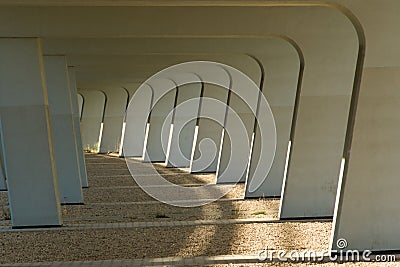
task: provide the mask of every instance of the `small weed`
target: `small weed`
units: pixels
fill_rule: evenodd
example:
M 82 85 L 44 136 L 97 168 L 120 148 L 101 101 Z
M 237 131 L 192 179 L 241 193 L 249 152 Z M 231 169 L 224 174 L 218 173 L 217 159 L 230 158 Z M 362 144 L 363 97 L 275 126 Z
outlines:
M 84 150 L 85 153 L 98 153 L 99 149 L 99 144 L 95 144 L 93 145 L 88 145 Z
M 243 210 L 237 209 L 232 209 L 231 212 L 232 215 L 239 215 L 242 211 Z

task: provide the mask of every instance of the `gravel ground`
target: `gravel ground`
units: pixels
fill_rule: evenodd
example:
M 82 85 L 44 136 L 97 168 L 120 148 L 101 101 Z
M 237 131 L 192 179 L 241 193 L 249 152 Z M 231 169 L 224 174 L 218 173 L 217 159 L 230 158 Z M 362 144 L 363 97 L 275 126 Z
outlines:
M 4 191 L 1 191 L 0 194 L 0 205 L 3 206 L 8 205 L 8 193 Z
M 111 176 L 113 177 L 108 176 L 102 177 L 90 178 L 88 179 L 89 187 L 92 188 L 96 187 L 115 186 L 135 186 L 137 185 L 133 179 L 130 175 L 126 175 L 128 176 Z
M 270 223 L 213 225 L 134 228 L 90 229 L 30 232 L 0 232 L 0 263 L 44 262 L 59 261 L 92 261 L 97 260 L 155 258 L 176 256 L 185 257 L 229 255 L 257 255 L 258 251 L 267 247 L 272 250 L 284 249 L 301 251 L 308 249 L 316 251 L 327 251 L 331 227 L 331 222 L 276 222 Z M 237 200 L 219 201 L 195 208 L 180 208 L 158 203 L 139 188 L 127 169 L 124 159 L 114 158 L 103 155 L 86 154 L 86 158 L 89 184 L 90 188 L 84 189 L 85 205 L 71 206 L 62 206 L 63 220 L 69 224 L 82 223 L 87 224 L 94 223 L 125 222 L 178 221 L 259 218 L 277 219 L 280 200 L 268 199 Z M 159 164 L 154 164 L 155 168 L 169 181 L 178 184 L 198 184 L 213 183 L 216 179 L 214 174 L 203 174 L 191 175 L 182 170 L 165 168 Z M 334 266 L 339 265 L 334 263 L 318 264 L 269 263 L 268 266 Z M 225 198 L 243 198 L 244 184 L 238 184 Z M 340 266 L 395 266 L 395 263 L 347 263 Z M 134 161 L 135 170 L 140 174 L 146 171 L 150 165 Z M 7 192 L 0 192 L 0 206 L 8 205 Z M 0 212 L 0 225 L 9 225 L 10 221 L 5 219 L 4 212 Z M 265 266 L 261 264 L 240 264 L 238 265 L 217 265 L 220 266 Z M 140 201 L 153 201 L 152 204 L 126 203 L 114 203 L 118 202 L 137 202 Z
M 185 208 L 170 206 L 165 204 L 141 205 L 118 205 L 114 206 L 102 205 L 66 206 L 62 206 L 63 216 L 68 222 L 81 223 L 117 222 L 138 221 L 152 221 L 156 220 L 161 221 L 207 220 L 226 219 L 264 218 L 277 219 L 277 214 L 280 203 L 276 200 L 247 200 L 243 201 L 223 201 L 211 203 L 204 206 L 193 208 Z
M 83 190 L 85 203 L 93 203 L 116 202 L 128 202 L 149 201 L 153 201 L 154 199 L 148 195 L 140 188 L 122 188 L 114 189 L 116 188 L 101 189 L 94 187 L 87 189 Z M 224 198 L 244 198 L 244 184 L 238 184 L 229 193 L 224 196 Z
M 289 263 L 269 263 L 261 264 L 263 263 L 255 264 L 233 264 L 225 265 L 206 265 L 208 266 L 229 267 L 252 267 L 273 266 L 277 266 L 281 267 L 294 266 L 298 267 L 309 266 L 327 267 L 340 266 L 361 267 L 368 266 L 390 267 L 393 266 L 399 266 L 399 262 L 395 262 L 389 263 L 390 262 L 382 263 L 370 263 L 362 262 L 352 263 L 346 262 L 348 263 L 295 263 L 297 264 Z
M 123 229 L 88 230 L 80 231 L 61 231 L 10 233 L 0 233 L 0 263 L 23 262 L 73 261 L 144 258 L 179 256 L 188 257 L 206 255 L 225 255 L 236 254 L 257 255 L 258 250 L 268 247 L 278 249 L 316 249 L 323 250 L 328 248 L 327 237 L 331 227 L 331 223 L 278 223 L 270 224 L 229 225 L 217 226 L 175 227 Z
M 137 184 L 132 176 L 129 174 L 127 175 L 121 175 L 97 176 L 89 177 L 88 181 L 90 187 L 95 187 L 118 186 L 137 186 Z M 194 183 L 199 184 L 203 184 L 214 183 L 215 179 L 215 175 L 203 174 L 205 175 L 198 175 L 178 174 L 164 174 L 163 177 L 168 181 L 175 184 L 192 184 Z

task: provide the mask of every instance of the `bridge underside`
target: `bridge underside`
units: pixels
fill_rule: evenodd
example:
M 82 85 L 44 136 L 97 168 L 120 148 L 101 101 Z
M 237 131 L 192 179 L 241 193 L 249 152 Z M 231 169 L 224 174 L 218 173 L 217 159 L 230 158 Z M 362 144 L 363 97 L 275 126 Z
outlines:
M 93 167 L 85 160 L 84 151 L 93 153 L 85 159 L 103 159 L 102 154 L 112 153 L 127 160 L 129 169 L 138 171 L 144 163 L 158 163 L 158 171 L 180 172 L 213 176 L 208 197 L 230 186 L 240 193 L 243 203 L 259 198 L 275 199 L 273 210 L 279 220 L 317 220 L 333 219 L 329 249 L 385 251 L 400 249 L 400 242 L 395 234 L 400 215 L 397 203 L 400 120 L 398 109 L 400 105 L 400 40 L 398 33 L 400 3 L 396 0 L 375 1 L 332 0 L 323 2 L 275 1 L 96 1 L 59 1 L 9 0 L 0 2 L 0 120 L 1 154 L 0 189 L 7 192 L 12 228 L 58 227 L 64 225 L 64 205 L 79 205 L 91 203 L 85 193 L 91 182 L 87 170 Z M 162 187 L 143 174 L 140 180 L 151 188 Z M 164 195 L 175 196 L 173 192 L 165 189 Z M 198 67 L 181 63 L 198 62 Z M 344 249 L 340 242 L 344 239 L 348 242 Z M 131 167 L 128 160 L 135 160 Z

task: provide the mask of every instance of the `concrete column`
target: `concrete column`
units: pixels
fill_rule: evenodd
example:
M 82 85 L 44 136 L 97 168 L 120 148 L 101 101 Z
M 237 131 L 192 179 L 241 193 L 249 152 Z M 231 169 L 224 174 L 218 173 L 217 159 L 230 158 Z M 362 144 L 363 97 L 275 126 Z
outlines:
M 7 179 L 9 200 L 13 227 L 58 226 L 62 224 L 59 197 L 57 185 L 57 177 L 50 124 L 47 92 L 40 41 L 35 38 L 1 38 L 0 43 L 0 125 L 3 154 Z
M 125 125 L 121 140 L 120 156 L 129 157 L 141 157 L 143 154 L 143 150 L 148 119 L 148 115 L 150 114 L 150 109 L 152 101 L 153 94 L 153 90 L 150 86 L 146 84 L 140 85 L 141 84 L 137 84 L 131 88 L 130 93 L 131 101 L 134 101 L 134 105 L 140 105 L 140 112 L 129 113 L 129 109 L 125 119 Z M 141 90 L 136 93 L 136 90 L 141 86 Z
M 369 67 L 364 69 L 356 120 L 355 124 L 351 154 L 348 162 L 343 161 L 336 203 L 332 241 L 331 246 L 333 250 L 338 250 L 337 241 L 344 238 L 349 245 L 344 250 L 365 250 L 378 251 L 397 250 L 399 246 L 399 239 L 396 233 L 400 216 L 398 202 L 398 189 L 400 185 L 398 172 L 400 124 L 400 117 L 397 111 L 400 104 L 400 67 Z M 347 176 L 343 178 L 344 168 L 347 164 Z
M 188 168 L 190 165 L 190 161 L 193 147 L 193 143 L 197 120 L 191 118 L 197 118 L 200 106 L 200 98 L 203 86 L 201 83 L 193 83 L 184 85 L 178 87 L 176 107 L 178 107 L 173 114 L 172 128 L 170 133 L 166 159 L 165 163 L 167 167 L 175 167 Z M 186 101 L 191 101 L 189 106 L 184 104 L 179 109 L 179 105 Z M 193 77 L 193 81 L 198 80 L 198 77 Z
M 121 137 L 125 113 L 129 96 L 128 92 L 122 88 L 103 89 L 107 96 L 107 105 L 105 110 L 104 119 L 103 131 L 102 136 L 99 147 L 99 153 L 119 152 Z
M 76 147 L 76 142 L 74 124 L 72 112 L 72 97 L 70 92 L 68 72 L 66 60 L 64 56 L 44 56 L 44 64 L 46 75 L 46 81 L 48 92 L 48 96 L 50 116 L 54 145 L 54 153 L 56 162 L 60 200 L 62 204 L 79 204 L 83 203 L 83 198 L 79 164 Z
M 82 142 L 81 126 L 80 124 L 82 108 L 83 108 L 83 102 L 80 106 L 77 99 L 75 96 L 77 96 L 75 69 L 74 67 L 68 67 L 69 80 L 71 97 L 74 127 L 75 134 L 76 152 L 78 157 L 78 161 L 80 173 L 82 187 L 86 188 L 88 185 L 86 166 Z M 82 101 L 83 99 L 82 95 L 78 95 L 82 97 Z
M 342 156 L 345 145 L 345 140 L 356 67 L 360 45 L 356 29 L 348 18 L 336 10 L 330 9 L 325 9 L 306 19 L 309 26 L 303 25 L 299 34 L 295 34 L 295 29 L 299 30 L 297 23 L 292 23 L 290 34 L 299 44 L 303 52 L 305 60 L 305 66 L 301 92 L 298 100 L 299 104 L 296 115 L 296 126 L 294 130 L 286 177 L 283 184 L 280 214 L 280 219 L 305 218 L 324 218 L 333 216 L 335 199 Z M 311 38 L 303 31 L 307 28 L 315 29 L 315 25 L 321 27 L 318 34 Z M 336 49 L 328 48 L 335 42 Z M 330 23 L 323 25 L 329 19 Z M 298 12 L 302 16 L 307 14 Z
M 255 116 L 251 111 L 257 109 L 259 91 L 253 90 L 249 84 L 251 80 L 254 84 L 259 85 L 262 74 L 261 66 L 255 60 L 249 56 L 245 55 L 240 57 L 230 57 L 225 63 L 235 68 L 243 73 L 243 77 L 239 76 L 236 72 L 230 74 L 232 81 L 232 88 L 229 95 L 228 104 L 230 108 L 226 115 L 224 130 L 217 170 L 217 183 L 233 183 L 239 181 L 244 182 L 246 178 L 247 170 L 242 168 L 248 164 L 250 153 L 250 143 L 252 138 L 255 120 Z M 232 153 L 231 137 L 225 129 L 237 129 L 243 126 L 248 135 L 242 137 L 242 142 L 233 145 L 242 153 Z M 241 122 L 234 119 L 237 115 Z
M 191 158 L 190 172 L 194 173 L 203 172 L 216 172 L 218 164 L 218 160 L 221 142 L 223 127 L 214 121 L 206 118 L 201 118 L 202 116 L 207 115 L 219 121 L 224 121 L 226 112 L 226 108 L 218 106 L 213 110 L 205 110 L 200 107 L 200 119 L 198 121 L 198 126 L 196 130 L 194 142 L 194 146 Z M 212 84 L 204 84 L 203 98 L 204 97 L 216 99 L 224 103 L 227 102 L 229 90 Z M 229 80 L 228 75 L 227 78 Z
M 389 254 L 397 254 L 400 244 L 398 233 L 400 214 L 400 207 L 398 203 L 400 182 L 399 178 L 400 124 L 399 108 L 400 100 L 400 57 L 398 27 L 400 20 L 398 13 L 400 2 L 396 1 L 386 1 L 384 6 L 381 2 L 367 0 L 361 4 L 350 1 L 343 1 L 361 21 L 366 37 L 366 50 L 365 61 L 359 93 L 358 105 L 353 106 L 356 112 L 351 149 L 345 152 L 346 161 L 343 161 L 336 201 L 331 244 L 331 249 L 338 249 L 337 242 L 341 239 L 345 239 L 348 245 L 344 250 L 367 250 Z
M 154 99 L 157 99 L 159 96 L 164 95 L 157 103 L 153 103 L 154 106 L 150 114 L 149 125 L 146 134 L 143 153 L 143 158 L 144 162 L 165 162 L 166 158 L 166 151 L 163 149 L 167 147 L 170 132 L 169 130 L 172 121 L 172 117 L 167 115 L 174 109 L 177 90 L 174 82 L 169 79 L 153 79 L 150 84 L 154 91 Z M 167 127 L 168 129 L 163 131 L 163 127 Z
M 201 79 L 205 81 L 203 87 L 202 98 L 208 98 L 217 100 L 219 104 L 207 104 L 205 107 L 201 101 L 200 106 L 199 118 L 197 121 L 197 126 L 195 129 L 195 133 L 190 165 L 190 172 L 194 173 L 205 172 L 216 172 L 221 149 L 222 136 L 223 126 L 227 109 L 226 104 L 228 99 L 229 89 L 231 87 L 232 81 L 228 71 L 224 68 L 220 66 L 210 65 L 212 66 L 206 66 L 206 69 L 201 69 L 198 73 Z M 217 81 L 217 85 L 209 82 L 213 82 Z
M 245 195 L 248 198 L 271 197 L 280 197 L 284 175 L 290 137 L 296 96 L 300 89 L 301 83 L 300 76 L 302 58 L 298 51 L 292 44 L 285 40 L 272 40 L 267 44 L 268 48 L 264 54 L 258 54 L 254 56 L 261 62 L 264 69 L 265 75 L 262 88 L 262 92 L 268 101 L 274 116 L 277 134 L 277 141 L 274 161 L 269 172 L 264 159 L 260 159 L 261 153 L 261 143 L 267 140 L 267 136 L 261 136 L 260 128 L 256 127 L 253 144 L 248 176 L 248 186 L 253 179 L 264 180 L 260 187 L 251 193 L 247 187 Z M 262 172 L 258 172 L 258 176 L 256 176 L 255 170 L 257 166 L 262 169 Z M 264 116 L 264 114 L 258 114 L 258 116 Z
M 83 149 L 86 149 L 94 151 L 98 151 L 99 145 L 99 141 L 101 137 L 103 121 L 103 115 L 106 103 L 106 97 L 104 93 L 100 91 L 96 90 L 80 90 L 79 93 L 83 95 L 85 100 L 85 104 L 82 118 L 81 122 L 82 140 Z

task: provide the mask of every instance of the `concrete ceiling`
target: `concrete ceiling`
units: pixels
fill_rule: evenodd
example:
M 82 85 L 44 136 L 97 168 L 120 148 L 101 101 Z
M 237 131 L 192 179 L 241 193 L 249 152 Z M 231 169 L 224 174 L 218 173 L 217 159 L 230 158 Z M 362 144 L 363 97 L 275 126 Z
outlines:
M 122 39 L 71 39 L 53 40 L 45 39 L 43 43 L 44 53 L 48 55 L 57 55 L 62 54 L 67 56 L 68 64 L 76 67 L 79 85 L 81 87 L 98 87 L 100 83 L 106 86 L 114 86 L 120 79 L 121 83 L 132 82 L 141 82 L 146 78 L 166 67 L 191 60 L 211 60 L 229 64 L 229 59 L 242 58 L 243 62 L 249 61 L 257 63 L 254 59 L 244 53 L 246 52 L 260 59 L 264 57 L 282 59 L 288 56 L 299 57 L 294 47 L 284 39 L 280 38 L 221 39 L 223 38 L 211 39 L 196 38 L 186 39 L 177 38 L 149 39 L 138 38 L 134 39 L 124 38 Z M 235 66 L 247 73 L 246 69 Z M 268 66 L 264 67 L 268 70 Z
M 260 67 L 253 59 L 246 55 L 231 55 L 227 56 L 215 55 L 208 55 L 202 54 L 200 55 L 189 55 L 185 56 L 177 55 L 121 55 L 118 56 L 112 55 L 95 56 L 91 55 L 81 56 L 82 55 L 68 57 L 68 62 L 76 68 L 79 88 L 91 88 L 98 89 L 106 87 L 119 87 L 127 83 L 138 83 L 142 82 L 154 74 L 170 66 L 188 61 L 205 60 L 209 60 L 233 64 L 238 68 L 249 75 L 252 73 L 260 73 Z
M 234 54 L 261 53 L 266 48 L 261 44 L 275 36 L 296 39 L 296 34 L 310 36 L 306 40 L 300 41 L 299 47 L 303 47 L 301 42 L 320 42 L 319 28 L 328 29 L 327 33 L 332 40 L 323 40 L 328 45 L 335 39 L 347 39 L 346 35 L 353 34 L 349 21 L 344 20 L 333 28 L 328 17 L 343 16 L 339 11 L 311 3 L 298 5 L 293 2 L 288 8 L 288 2 L 252 2 L 245 5 L 235 2 L 188 1 L 169 2 L 165 1 L 93 1 L 82 3 L 75 1 L 21 1 L 17 2 L 3 1 L 4 5 L 18 4 L 21 6 L 5 6 L 0 9 L 0 36 L 17 37 L 43 37 L 44 54 L 65 54 L 72 65 L 77 65 L 78 81 L 82 83 L 114 81 L 118 79 L 122 82 L 135 82 L 148 76 L 151 71 L 167 65 L 162 62 L 147 63 L 148 68 L 134 61 L 111 58 L 107 55 L 121 55 L 143 53 L 167 54 L 176 56 L 180 53 L 187 55 L 199 53 L 230 53 Z M 99 58 L 83 62 L 87 55 L 95 55 Z M 310 24 L 310 18 L 320 20 L 318 25 Z M 215 45 L 216 38 L 223 40 L 221 45 Z M 175 59 L 164 62 L 181 62 Z M 254 48 L 249 46 L 249 42 L 254 42 Z M 285 26 L 281 24 L 282 19 L 286 22 Z M 291 33 L 290 28 L 297 28 Z

